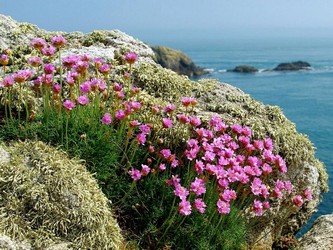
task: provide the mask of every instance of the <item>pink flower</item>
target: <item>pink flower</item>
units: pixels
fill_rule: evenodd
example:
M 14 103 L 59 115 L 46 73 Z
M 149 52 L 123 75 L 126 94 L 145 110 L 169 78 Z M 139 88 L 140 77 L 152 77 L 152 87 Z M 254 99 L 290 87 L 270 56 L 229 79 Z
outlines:
M 143 134 L 149 134 L 151 130 L 151 127 L 150 126 L 146 124 L 142 124 L 142 126 L 141 124 L 139 128 L 140 130 Z
M 231 213 L 230 212 L 230 204 L 228 202 L 222 201 L 220 198 L 217 202 L 217 208 L 219 213 L 223 215 Z
M 224 201 L 229 203 L 231 200 L 235 200 L 237 197 L 236 191 L 227 189 L 223 191 L 223 192 L 220 196 Z
M 138 134 L 136 139 L 137 141 L 140 145 L 144 145 L 146 141 L 146 135 L 142 133 L 141 133 L 139 134 Z
M 183 97 L 181 100 L 183 106 L 188 107 L 190 105 L 195 106 L 197 103 L 196 99 L 192 97 Z
M 63 36 L 59 35 L 60 36 L 55 36 L 51 37 L 51 42 L 54 47 L 59 48 L 65 45 L 67 42 L 65 38 Z
M 262 171 L 264 175 L 267 175 L 271 173 L 272 171 L 272 170 L 271 166 L 266 163 L 264 163 L 262 167 Z
M 129 127 L 136 127 L 141 123 L 137 120 L 132 120 L 134 121 L 130 121 L 129 125 L 131 126 Z
M 160 151 L 161 155 L 162 153 L 163 158 L 167 160 L 171 155 L 171 150 L 169 149 L 163 149 L 161 150 Z
M 253 145 L 255 148 L 255 149 L 262 150 L 263 150 L 264 146 L 263 142 L 260 140 L 254 140 Z
M 75 102 L 74 104 L 73 102 L 69 100 L 65 100 L 63 103 L 63 107 L 68 111 L 72 110 L 75 106 Z
M 304 201 L 303 200 L 302 196 L 301 195 L 297 195 L 293 198 L 293 202 L 296 206 L 301 207 L 302 206 Z
M 163 163 L 161 163 L 158 168 L 161 172 L 165 170 L 166 169 L 166 165 Z
M 29 64 L 34 67 L 38 67 L 39 66 L 43 63 L 41 58 L 36 56 L 32 57 L 31 56 L 28 60 L 28 64 Z
M 173 168 L 174 168 L 178 166 L 179 165 L 179 161 L 177 159 L 173 159 L 175 160 L 172 160 L 170 165 L 172 169 Z
M 89 98 L 87 96 L 83 95 L 81 96 L 77 99 L 78 103 L 82 105 L 87 105 L 85 104 L 89 103 Z
M 195 170 L 198 174 L 202 174 L 205 168 L 204 163 L 201 161 L 196 160 L 196 162 L 194 166 Z
M 177 176 L 179 175 L 172 175 L 172 178 L 171 179 L 166 181 L 166 184 L 169 186 L 173 186 L 175 187 L 179 185 L 181 179 Z
M 9 61 L 9 59 L 8 55 L 4 54 L 3 53 L 0 57 L 0 64 L 4 66 L 8 65 Z
M 201 196 L 199 195 L 206 193 L 206 189 L 205 187 L 204 180 L 196 177 L 195 179 L 196 180 L 191 183 L 191 188 L 190 190 L 196 194 L 197 196 Z
M 25 70 L 20 70 L 17 72 L 13 74 L 14 81 L 20 84 L 24 82 L 25 81 L 29 80 L 33 75 L 33 72 L 32 71 L 28 69 L 23 69 Z
M 190 119 L 190 123 L 193 127 L 197 127 L 201 125 L 201 121 L 200 118 L 199 118 L 196 116 L 190 116 L 189 119 Z
M 304 190 L 304 198 L 310 201 L 310 199 L 311 201 L 313 197 L 312 196 L 312 191 L 308 188 Z
M 94 61 L 94 64 L 96 68 L 98 68 L 106 61 L 104 59 L 100 58 L 96 58 L 92 61 Z
M 118 83 L 114 83 L 113 86 L 113 90 L 116 91 L 121 91 L 123 87 L 122 86 L 122 85 Z
M 82 75 L 85 73 L 89 66 L 88 62 L 80 60 L 81 61 L 78 61 L 74 66 L 73 64 L 73 69 L 78 73 Z
M 182 114 L 178 114 L 177 117 L 179 121 L 183 124 L 185 124 L 189 123 L 189 119 L 186 115 Z
M 254 202 L 253 211 L 254 211 L 256 216 L 261 216 L 263 213 L 263 205 L 261 201 L 255 199 Z
M 47 46 L 47 44 L 45 40 L 41 38 L 34 38 L 31 42 L 31 46 L 40 51 L 45 47 Z
M 163 109 L 164 112 L 167 113 L 172 113 L 176 108 L 175 104 L 170 104 L 166 105 Z
M 127 53 L 124 58 L 126 58 L 124 59 L 128 62 L 126 63 L 133 64 L 134 64 L 138 58 L 137 54 L 136 53 L 131 51 L 132 52 Z
M 99 69 L 102 74 L 106 75 L 110 73 L 110 66 L 108 64 L 104 64 L 100 66 Z
M 141 172 L 142 176 L 144 176 L 148 175 L 151 169 L 146 165 L 142 164 L 142 168 Z
M 273 193 L 274 197 L 276 197 L 278 199 L 282 199 L 283 197 L 283 195 L 280 189 L 276 187 L 273 189 Z
M 289 181 L 285 181 L 284 185 L 286 190 L 287 190 L 287 193 L 290 194 L 291 194 L 292 190 L 293 190 L 293 186 L 291 182 Z
M 184 187 L 178 184 L 178 185 L 175 186 L 174 194 L 180 198 L 181 200 L 185 200 L 189 194 L 189 191 Z
M 204 213 L 205 211 L 206 205 L 204 201 L 200 198 L 198 198 L 194 200 L 194 206 L 193 204 L 194 209 L 195 209 L 200 213 Z
M 69 69 L 73 67 L 80 59 L 81 58 L 77 55 L 70 55 L 68 56 L 64 58 L 63 58 L 62 62 L 63 66 Z
M 13 86 L 15 81 L 14 80 L 13 76 L 9 75 L 8 75 L 6 76 L 5 76 L 2 82 L 2 85 L 5 87 L 9 87 Z
M 91 82 L 89 81 L 85 81 L 87 82 L 83 82 L 80 86 L 80 90 L 83 95 L 84 95 L 90 92 L 91 90 Z
M 159 112 L 160 108 L 158 106 L 154 106 L 150 109 L 152 109 L 152 113 L 154 114 L 157 114 Z
M 264 148 L 271 151 L 273 150 L 273 143 L 271 138 L 265 138 L 264 141 Z
M 259 195 L 261 192 L 262 181 L 258 178 L 257 177 L 253 179 L 251 186 L 251 190 L 254 195 Z
M 266 202 L 263 202 L 263 208 L 265 209 L 269 209 L 270 207 L 270 205 L 268 201 L 264 201 Z
M 44 66 L 44 70 L 45 74 L 52 74 L 56 71 L 54 65 L 50 64 L 45 64 Z
M 41 51 L 43 55 L 51 57 L 55 54 L 56 50 L 53 46 L 49 46 L 51 47 L 46 47 L 42 48 L 42 51 Z
M 59 93 L 61 89 L 61 85 L 57 84 L 56 83 L 53 87 L 53 88 L 54 93 Z
M 117 112 L 116 110 L 115 116 L 117 120 L 123 120 L 125 118 L 125 114 L 123 110 L 118 110 Z
M 241 134 L 242 130 L 242 126 L 238 124 L 235 124 L 231 126 L 232 132 L 236 133 L 237 134 Z
M 111 114 L 109 113 L 105 113 L 102 118 L 101 120 L 101 124 L 102 123 L 106 125 L 110 124 L 112 121 Z
M 141 179 L 142 175 L 140 171 L 136 169 L 131 168 L 133 169 L 127 172 L 131 175 L 131 178 L 135 181 L 137 181 Z
M 162 120 L 163 128 L 172 128 L 173 124 L 172 120 L 168 118 L 163 118 Z
M 186 216 L 191 214 L 191 205 L 189 201 L 183 200 L 179 203 L 179 210 L 180 214 Z

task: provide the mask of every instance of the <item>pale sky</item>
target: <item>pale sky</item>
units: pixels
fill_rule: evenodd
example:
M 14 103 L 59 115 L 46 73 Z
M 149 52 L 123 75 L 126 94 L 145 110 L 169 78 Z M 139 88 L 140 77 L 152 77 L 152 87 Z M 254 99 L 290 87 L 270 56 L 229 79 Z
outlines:
M 333 37 L 333 0 L 327 0 L 194 0 L 99 0 L 95 1 L 83 0 L 0 0 L 0 13 L 11 16 L 21 22 L 29 22 L 35 24 L 44 29 L 56 31 L 76 31 L 89 32 L 96 29 L 119 29 L 139 39 L 152 43 L 156 40 L 189 39 L 218 39 L 226 37 L 286 36 L 298 36 L 311 37 L 316 36 Z

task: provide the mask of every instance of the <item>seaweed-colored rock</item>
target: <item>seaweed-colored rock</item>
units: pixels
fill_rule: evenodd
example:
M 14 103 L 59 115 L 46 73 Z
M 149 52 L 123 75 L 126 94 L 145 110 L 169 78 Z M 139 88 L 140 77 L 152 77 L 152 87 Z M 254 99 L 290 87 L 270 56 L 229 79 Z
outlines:
M 41 142 L 19 142 L 8 145 L 0 145 L 1 152 L 7 152 L 5 157 L 0 161 L 0 234 L 5 235 L 6 242 L 11 245 L 13 240 L 30 245 L 35 249 L 45 248 L 60 244 L 68 246 L 68 249 L 118 249 L 122 247 L 123 240 L 120 229 L 111 211 L 108 201 L 99 188 L 95 179 L 87 171 L 79 159 L 69 159 L 66 154 Z
M 311 66 L 308 62 L 300 61 L 295 61 L 297 62 L 282 63 L 278 65 L 278 66 L 273 69 L 275 71 L 293 71 L 304 70 L 308 70 Z
M 190 77 L 197 77 L 208 73 L 208 72 L 201 68 L 195 65 L 191 59 L 185 54 L 183 52 L 166 47 L 162 46 L 154 46 L 152 48 L 155 54 L 155 61 L 163 67 L 170 69 L 182 75 L 186 75 Z
M 258 72 L 258 69 L 252 66 L 246 65 L 240 65 L 238 66 L 237 66 L 233 69 L 227 71 L 229 72 L 244 73 L 253 73 Z

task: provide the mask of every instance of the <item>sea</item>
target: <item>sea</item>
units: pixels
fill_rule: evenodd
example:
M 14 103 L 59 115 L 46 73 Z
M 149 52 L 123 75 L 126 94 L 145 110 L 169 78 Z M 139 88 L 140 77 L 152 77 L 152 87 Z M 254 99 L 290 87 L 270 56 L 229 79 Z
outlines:
M 266 104 L 279 106 L 287 118 L 296 124 L 298 132 L 306 134 L 310 139 L 316 148 L 316 157 L 325 164 L 329 177 L 330 192 L 324 194 L 317 211 L 297 235 L 299 237 L 309 230 L 315 220 L 321 215 L 333 213 L 333 92 L 333 38 L 303 38 L 286 38 L 282 39 L 274 38 L 228 39 L 217 41 L 204 41 L 200 42 L 190 41 L 169 41 L 166 45 L 184 52 L 192 59 L 195 64 L 211 72 L 202 78 L 212 78 L 232 85 L 239 88 L 257 100 Z M 267 71 L 284 62 L 291 62 L 301 60 L 311 63 L 311 69 L 293 72 L 285 72 Z M 260 72 L 251 74 L 227 72 L 228 69 L 233 69 L 236 65 L 245 65 L 255 66 Z

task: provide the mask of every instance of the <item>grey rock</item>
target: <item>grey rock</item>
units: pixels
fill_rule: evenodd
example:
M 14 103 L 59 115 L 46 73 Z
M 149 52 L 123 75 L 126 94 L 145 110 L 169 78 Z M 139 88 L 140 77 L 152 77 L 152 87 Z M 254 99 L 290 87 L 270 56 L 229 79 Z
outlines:
M 333 214 L 329 214 L 331 215 L 324 215 L 319 217 L 315 222 L 310 230 L 304 235 L 299 239 L 299 249 L 302 250 L 333 250 Z
M 253 73 L 258 72 L 258 69 L 252 66 L 246 65 L 238 65 L 240 66 L 236 66 L 234 69 L 230 70 L 226 70 L 229 72 L 244 73 Z
M 311 68 L 311 66 L 308 62 L 300 61 L 295 61 L 297 62 L 283 63 L 280 64 L 272 70 L 277 71 L 294 71 L 303 70 L 307 70 Z

